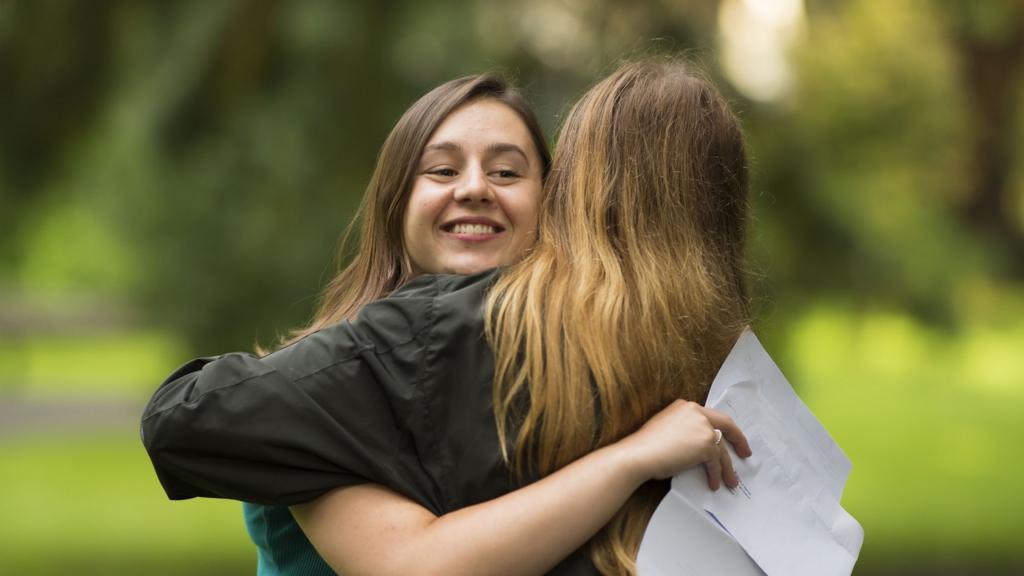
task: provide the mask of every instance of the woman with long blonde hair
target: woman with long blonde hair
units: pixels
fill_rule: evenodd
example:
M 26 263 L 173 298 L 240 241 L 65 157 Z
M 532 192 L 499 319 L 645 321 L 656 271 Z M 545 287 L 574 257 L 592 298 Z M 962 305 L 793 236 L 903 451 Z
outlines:
M 546 196 L 542 203 L 537 244 L 524 260 L 503 273 L 488 297 L 487 332 L 495 352 L 495 415 L 502 444 L 515 446 L 510 459 L 517 470 L 549 474 L 588 452 L 622 438 L 675 399 L 704 401 L 713 377 L 748 320 L 743 268 L 747 183 L 744 143 L 738 124 L 713 86 L 679 64 L 644 62 L 624 66 L 589 91 L 574 107 L 561 132 Z M 591 551 L 600 568 L 622 565 L 633 559 L 648 518 L 665 487 L 654 485 L 636 493 L 592 542 Z M 517 413 L 519 397 L 529 397 L 529 407 Z
M 153 398 L 143 425 L 148 448 L 163 479 L 172 479 L 181 496 L 212 495 L 291 505 L 318 498 L 292 510 L 324 558 L 343 573 L 496 573 L 625 574 L 635 572 L 635 556 L 646 523 L 667 486 L 660 481 L 691 466 L 705 465 L 711 488 L 736 482 L 721 438 L 723 432 L 742 457 L 750 451 L 741 433 L 725 415 L 701 407 L 715 373 L 748 320 L 743 277 L 743 253 L 747 198 L 746 159 L 739 124 L 713 86 L 679 62 L 646 60 L 625 65 L 589 90 L 566 117 L 540 211 L 536 244 L 519 264 L 472 277 L 421 276 L 382 302 L 368 305 L 357 321 L 327 328 L 252 364 L 248 372 L 227 382 L 214 372 L 170 379 Z M 226 426 L 239 414 L 272 419 L 273 430 Z M 233 458 L 238 465 L 230 478 L 209 462 Z M 390 355 L 404 346 L 417 352 L 396 363 Z M 409 466 L 404 454 L 414 454 L 420 467 Z

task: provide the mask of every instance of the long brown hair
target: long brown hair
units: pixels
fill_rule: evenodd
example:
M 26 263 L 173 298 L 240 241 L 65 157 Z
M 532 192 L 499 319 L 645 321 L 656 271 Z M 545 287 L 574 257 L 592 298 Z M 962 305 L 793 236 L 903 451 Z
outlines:
M 648 60 L 626 64 L 589 90 L 569 113 L 560 136 L 540 212 L 537 244 L 524 260 L 505 271 L 489 295 L 486 314 L 487 334 L 495 353 L 495 417 L 506 458 L 521 476 L 544 475 L 631 432 L 661 408 L 678 397 L 703 403 L 714 375 L 748 319 L 743 270 L 747 191 L 746 155 L 740 125 L 715 87 L 681 62 Z M 603 574 L 634 574 L 636 552 L 647 522 L 665 486 L 649 484 L 637 492 L 590 543 L 590 555 Z
M 528 130 L 542 164 L 542 178 L 547 176 L 551 161 L 551 155 L 541 127 L 533 111 L 520 92 L 508 82 L 492 74 L 480 74 L 452 80 L 437 87 L 416 101 L 397 122 L 380 150 L 375 169 L 352 223 L 347 227 L 338 251 L 336 264 L 339 270 L 323 291 L 317 310 L 309 324 L 293 332 L 281 345 L 285 345 L 341 320 L 353 318 L 363 306 L 390 293 L 410 279 L 413 271 L 403 245 L 403 216 L 423 150 L 435 130 L 454 110 L 471 101 L 486 98 L 501 102 L 516 112 Z M 352 261 L 346 266 L 342 266 L 358 223 L 358 241 Z

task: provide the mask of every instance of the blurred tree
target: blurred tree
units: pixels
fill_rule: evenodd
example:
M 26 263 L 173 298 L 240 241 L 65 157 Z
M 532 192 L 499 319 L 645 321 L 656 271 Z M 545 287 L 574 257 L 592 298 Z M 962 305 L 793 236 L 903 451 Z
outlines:
M 88 4 L 70 1 L 54 2 L 0 2 L 0 77 L 4 85 L 0 93 L 0 231 L 0 274 L 9 274 L 18 261 L 19 238 L 26 210 L 30 210 L 41 189 L 59 171 L 66 149 L 65 145 L 91 128 L 107 94 L 112 32 L 110 20 L 103 16 L 113 2 L 101 1 Z
M 728 90 L 717 61 L 718 3 L 603 0 L 436 2 L 279 1 L 275 0 L 170 3 L 105 0 L 101 5 L 49 0 L 0 3 L 0 177 L 1 277 L 30 291 L 45 286 L 109 293 L 136 304 L 152 321 L 182 334 L 200 352 L 210 352 L 272 341 L 278 332 L 306 320 L 338 237 L 360 197 L 385 134 L 407 105 L 432 86 L 457 76 L 495 67 L 519 76 L 549 126 L 570 101 L 625 53 L 686 52 L 701 61 Z M 787 98 L 755 103 L 732 91 L 747 128 L 754 162 L 755 247 L 771 301 L 785 307 L 821 297 L 917 309 L 922 316 L 948 320 L 950 304 L 971 280 L 999 269 L 987 242 L 1003 246 L 1008 269 L 1019 270 L 1020 221 L 1006 207 L 1019 193 L 1009 182 L 1019 125 L 1020 9 L 1010 0 L 975 5 L 946 1 L 808 1 L 808 32 L 792 55 L 797 79 Z
M 1005 231 L 1013 227 L 1008 207 L 1013 191 L 1003 174 L 999 190 L 983 171 L 969 169 L 978 152 L 973 135 L 982 129 L 976 84 L 962 70 L 959 47 L 948 27 L 948 6 L 940 2 L 889 2 L 881 0 L 856 0 L 848 2 L 809 1 L 806 46 L 793 53 L 798 80 L 789 99 L 761 106 L 748 106 L 747 123 L 754 152 L 760 238 L 752 244 L 767 267 L 771 300 L 781 306 L 796 306 L 822 298 L 846 300 L 856 305 L 910 309 L 925 318 L 946 323 L 954 320 L 954 305 L 979 277 L 1007 277 L 1013 248 L 1013 231 L 993 239 L 975 227 L 964 227 L 964 213 L 996 196 L 1003 209 L 985 225 L 999 218 Z M 1005 86 L 1020 86 L 1020 67 L 986 63 L 1006 76 Z M 989 143 L 986 153 L 998 158 L 1011 154 L 1012 137 Z M 1003 115 L 998 130 L 1005 135 L 1020 128 Z M 1011 105 L 1004 102 L 1004 114 L 1009 114 L 1019 98 Z
M 1021 113 L 1022 93 L 1021 78 L 1024 71 L 1024 5 L 1015 0 L 1002 0 L 979 3 L 970 3 L 941 0 L 943 16 L 958 58 L 959 69 L 971 118 L 970 155 L 970 180 L 961 209 L 962 218 L 976 233 L 989 237 L 1006 252 L 1008 268 L 1018 278 L 1024 276 L 1024 228 L 1014 212 L 1011 183 L 1012 165 L 1019 140 L 1017 119 Z

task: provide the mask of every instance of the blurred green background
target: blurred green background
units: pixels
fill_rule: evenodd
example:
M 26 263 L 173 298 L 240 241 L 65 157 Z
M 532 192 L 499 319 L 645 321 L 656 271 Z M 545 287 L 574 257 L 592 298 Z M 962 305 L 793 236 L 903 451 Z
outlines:
M 1024 574 L 1024 501 L 1018 489 L 1024 472 L 1017 443 L 1024 435 L 1024 97 L 1024 9 L 1016 0 L 724 0 L 326 1 L 0 1 L 0 513 L 0 574 L 249 574 L 255 565 L 236 502 L 166 502 L 137 439 L 137 418 L 151 389 L 188 357 L 265 345 L 309 317 L 318 287 L 332 272 L 332 253 L 371 172 L 377 149 L 403 109 L 430 87 L 454 77 L 496 68 L 516 75 L 553 136 L 566 106 L 626 53 L 685 53 L 708 68 L 743 117 L 752 156 L 754 215 L 750 250 L 759 308 L 758 333 L 787 376 L 855 463 L 843 501 L 867 535 L 856 574 Z

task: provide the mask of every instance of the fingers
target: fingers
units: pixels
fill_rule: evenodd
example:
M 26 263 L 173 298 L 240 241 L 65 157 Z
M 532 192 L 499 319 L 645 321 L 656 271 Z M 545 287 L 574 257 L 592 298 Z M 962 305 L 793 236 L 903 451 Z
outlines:
M 708 480 L 709 487 L 713 492 L 720 487 L 722 479 L 722 462 L 720 454 L 722 450 L 719 445 L 715 445 L 711 448 L 715 452 L 704 464 Z
M 716 438 L 714 449 L 714 455 L 705 463 L 709 484 L 709 488 L 713 491 L 718 489 L 723 481 L 730 489 L 738 486 L 739 480 L 728 451 L 725 445 L 720 443 L 720 438 L 725 438 L 734 448 L 736 454 L 744 458 L 751 456 L 752 451 L 746 437 L 732 418 L 722 412 L 704 407 L 703 412 L 709 423 L 717 430 L 721 431 L 721 436 Z
M 709 488 L 713 491 L 717 490 L 723 482 L 728 488 L 734 488 L 738 486 L 739 480 L 728 451 L 725 445 L 715 441 L 713 448 L 713 455 L 704 463 L 709 484 Z
M 746 438 L 734 420 L 727 415 L 719 411 L 707 408 L 703 408 L 704 413 L 713 427 L 722 431 L 723 437 L 733 445 L 734 449 L 739 456 L 745 458 L 752 455 L 752 451 Z
M 738 486 L 739 480 L 731 461 L 728 451 L 724 445 L 719 445 L 718 449 L 720 453 L 720 458 L 722 473 L 722 478 L 727 487 L 734 488 Z
M 709 487 L 713 492 L 724 484 L 731 488 L 738 486 L 739 480 L 731 459 L 732 453 L 727 446 L 732 445 L 737 456 L 746 457 L 752 453 L 747 439 L 733 419 L 721 412 L 703 407 L 697 403 L 677 400 L 654 416 L 636 432 L 628 437 L 634 446 L 633 452 L 639 454 L 640 470 L 650 478 L 668 478 L 693 465 L 702 465 L 706 472 Z M 729 445 L 722 443 L 722 439 L 728 440 Z

